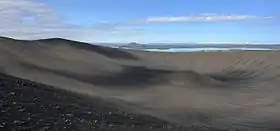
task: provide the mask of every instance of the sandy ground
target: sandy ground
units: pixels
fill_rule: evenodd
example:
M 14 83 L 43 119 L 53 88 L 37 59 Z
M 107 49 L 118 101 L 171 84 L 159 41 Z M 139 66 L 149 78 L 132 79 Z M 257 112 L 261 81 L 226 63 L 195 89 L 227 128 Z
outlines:
M 183 126 L 207 126 L 232 130 L 236 129 L 257 130 L 280 130 L 280 94 L 279 96 L 280 70 L 279 51 L 250 51 L 228 52 L 200 52 L 178 53 L 167 53 L 136 51 L 122 50 L 90 45 L 62 39 L 50 39 L 34 41 L 23 41 L 1 38 L 0 41 L 0 71 L 6 74 L 52 86 L 59 89 L 70 91 L 89 97 L 96 98 L 109 101 L 130 112 L 143 114 L 173 123 L 179 124 Z

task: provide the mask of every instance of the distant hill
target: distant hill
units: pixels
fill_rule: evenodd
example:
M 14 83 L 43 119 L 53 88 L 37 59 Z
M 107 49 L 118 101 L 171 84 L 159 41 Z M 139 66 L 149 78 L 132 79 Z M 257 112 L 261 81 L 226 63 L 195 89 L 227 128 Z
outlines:
M 123 48 L 122 47 L 126 48 L 137 49 L 162 49 L 179 48 L 259 48 L 276 49 L 280 49 L 280 44 L 225 44 L 214 44 L 216 43 L 208 44 L 192 44 L 194 43 L 179 44 L 173 43 L 175 44 L 151 44 L 153 43 L 147 44 L 142 44 L 133 42 L 126 45 L 121 45 L 117 47 Z
M 135 42 L 131 42 L 131 43 L 124 45 L 119 46 L 122 48 L 126 48 L 139 49 L 144 49 L 148 47 L 144 44 L 137 43 Z

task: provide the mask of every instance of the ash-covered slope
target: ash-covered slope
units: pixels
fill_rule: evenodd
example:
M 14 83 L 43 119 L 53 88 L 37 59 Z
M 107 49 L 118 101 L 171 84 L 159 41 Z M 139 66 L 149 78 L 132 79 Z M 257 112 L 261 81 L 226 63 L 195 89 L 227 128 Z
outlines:
M 279 97 L 280 70 L 279 51 L 248 51 L 226 52 L 199 52 L 177 53 L 161 53 L 115 49 L 67 40 L 61 39 L 50 39 L 29 41 L 25 41 L 2 38 L 0 40 L 0 71 L 10 75 L 53 86 L 56 88 L 86 95 L 116 104 L 122 109 L 155 117 L 170 122 L 176 123 L 185 126 L 200 126 L 204 125 L 235 130 L 234 129 L 240 128 L 254 131 L 259 130 L 279 130 L 280 112 L 280 95 Z
M 119 109 L 113 104 L 97 98 L 90 98 L 77 94 L 62 90 L 58 90 L 53 87 L 18 78 L 0 73 L 0 130 L 32 130 L 36 131 L 40 130 L 49 131 L 47 130 L 72 131 L 90 131 L 94 130 L 99 131 L 103 131 L 107 130 L 114 131 L 145 131 L 149 130 L 168 131 L 183 131 L 188 129 L 175 124 L 172 124 L 162 120 L 148 116 L 131 113 Z M 200 127 L 190 129 L 205 130 L 208 128 Z

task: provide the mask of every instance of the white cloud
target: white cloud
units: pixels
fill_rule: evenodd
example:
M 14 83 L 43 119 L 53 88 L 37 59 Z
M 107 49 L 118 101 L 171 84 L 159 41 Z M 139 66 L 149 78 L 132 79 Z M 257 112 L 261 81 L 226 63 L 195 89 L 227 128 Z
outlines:
M 48 5 L 38 0 L 0 0 L 0 36 L 4 36 L 11 37 L 19 39 L 35 39 L 55 37 L 59 37 L 72 39 L 84 41 L 90 41 L 94 40 L 94 36 L 97 34 L 99 35 L 103 33 L 110 33 L 110 31 L 116 30 L 115 27 L 109 24 L 102 24 L 94 26 L 79 26 L 70 24 L 65 22 L 66 21 L 54 13 L 53 9 Z
M 232 21 L 249 20 L 268 19 L 272 19 L 277 17 L 271 16 L 264 16 L 246 15 L 242 15 L 232 14 L 226 15 L 210 13 L 205 13 L 203 14 L 194 15 L 184 16 L 176 16 L 158 17 L 151 17 L 146 19 L 146 22 L 182 22 L 206 22 L 223 21 Z
M 34 23 L 33 24 L 41 24 L 39 25 L 53 24 L 57 22 L 58 18 L 53 14 L 52 9 L 43 3 L 39 2 L 35 0 L 19 0 L 15 1 L 5 0 L 0 0 L 0 10 L 1 26 L 3 27 L 11 25 L 20 26 L 26 24 L 31 24 L 27 22 L 25 18 L 30 18 L 34 19 Z

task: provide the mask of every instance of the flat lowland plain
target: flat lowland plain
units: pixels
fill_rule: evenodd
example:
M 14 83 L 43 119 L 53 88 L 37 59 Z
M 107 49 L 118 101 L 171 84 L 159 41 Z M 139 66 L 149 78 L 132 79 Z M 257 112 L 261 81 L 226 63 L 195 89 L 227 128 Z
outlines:
M 120 116 L 115 119 L 122 121 L 118 123 L 118 128 L 112 128 L 111 124 L 95 127 L 96 130 L 118 130 L 164 130 L 208 130 L 250 130 L 255 131 L 280 130 L 280 51 L 244 51 L 222 52 L 197 52 L 171 53 L 140 51 L 136 51 L 98 46 L 59 38 L 28 41 L 18 40 L 1 37 L 0 42 L 0 69 L 2 81 L 10 80 L 10 78 L 33 82 L 36 87 L 49 89 L 57 95 L 45 97 L 41 104 L 50 105 L 56 101 L 61 104 L 70 102 L 57 97 L 65 97 L 76 98 L 71 102 L 86 108 L 72 110 L 71 104 L 64 104 L 61 114 L 67 113 L 67 108 L 75 113 L 86 109 L 99 112 L 95 110 L 108 112 L 107 106 L 111 104 L 110 109 L 119 110 L 142 117 L 138 121 L 143 128 L 134 128 L 134 124 L 128 128 L 123 120 L 129 121 L 129 117 Z M 8 109 L 6 113 L 0 112 L 0 120 L 4 125 L 0 124 L 0 128 L 6 128 L 23 129 L 11 120 L 4 119 L 4 115 L 17 121 L 16 117 L 24 114 L 11 113 L 7 116 Z M 45 130 L 65 129 L 80 130 L 91 130 L 98 124 L 80 124 L 82 128 L 76 128 L 80 125 L 70 126 L 63 122 L 58 122 L 61 126 L 48 125 Z M 1 84 L 1 108 L 9 106 L 14 107 L 4 96 L 7 89 L 19 87 L 14 84 Z M 10 95 L 25 95 L 19 96 L 14 99 L 20 101 L 35 94 L 27 93 L 32 91 L 33 86 L 27 86 L 20 88 L 22 93 L 14 93 Z M 158 123 L 149 129 L 147 123 L 142 123 L 147 119 L 151 119 L 148 123 Z M 50 93 L 42 89 L 37 95 Z M 59 115 L 53 115 L 54 120 L 61 120 Z M 37 119 L 45 120 L 40 114 Z M 62 91 L 68 92 L 66 94 L 60 93 Z M 89 118 L 84 116 L 85 122 Z M 100 104 L 94 108 L 95 103 Z

